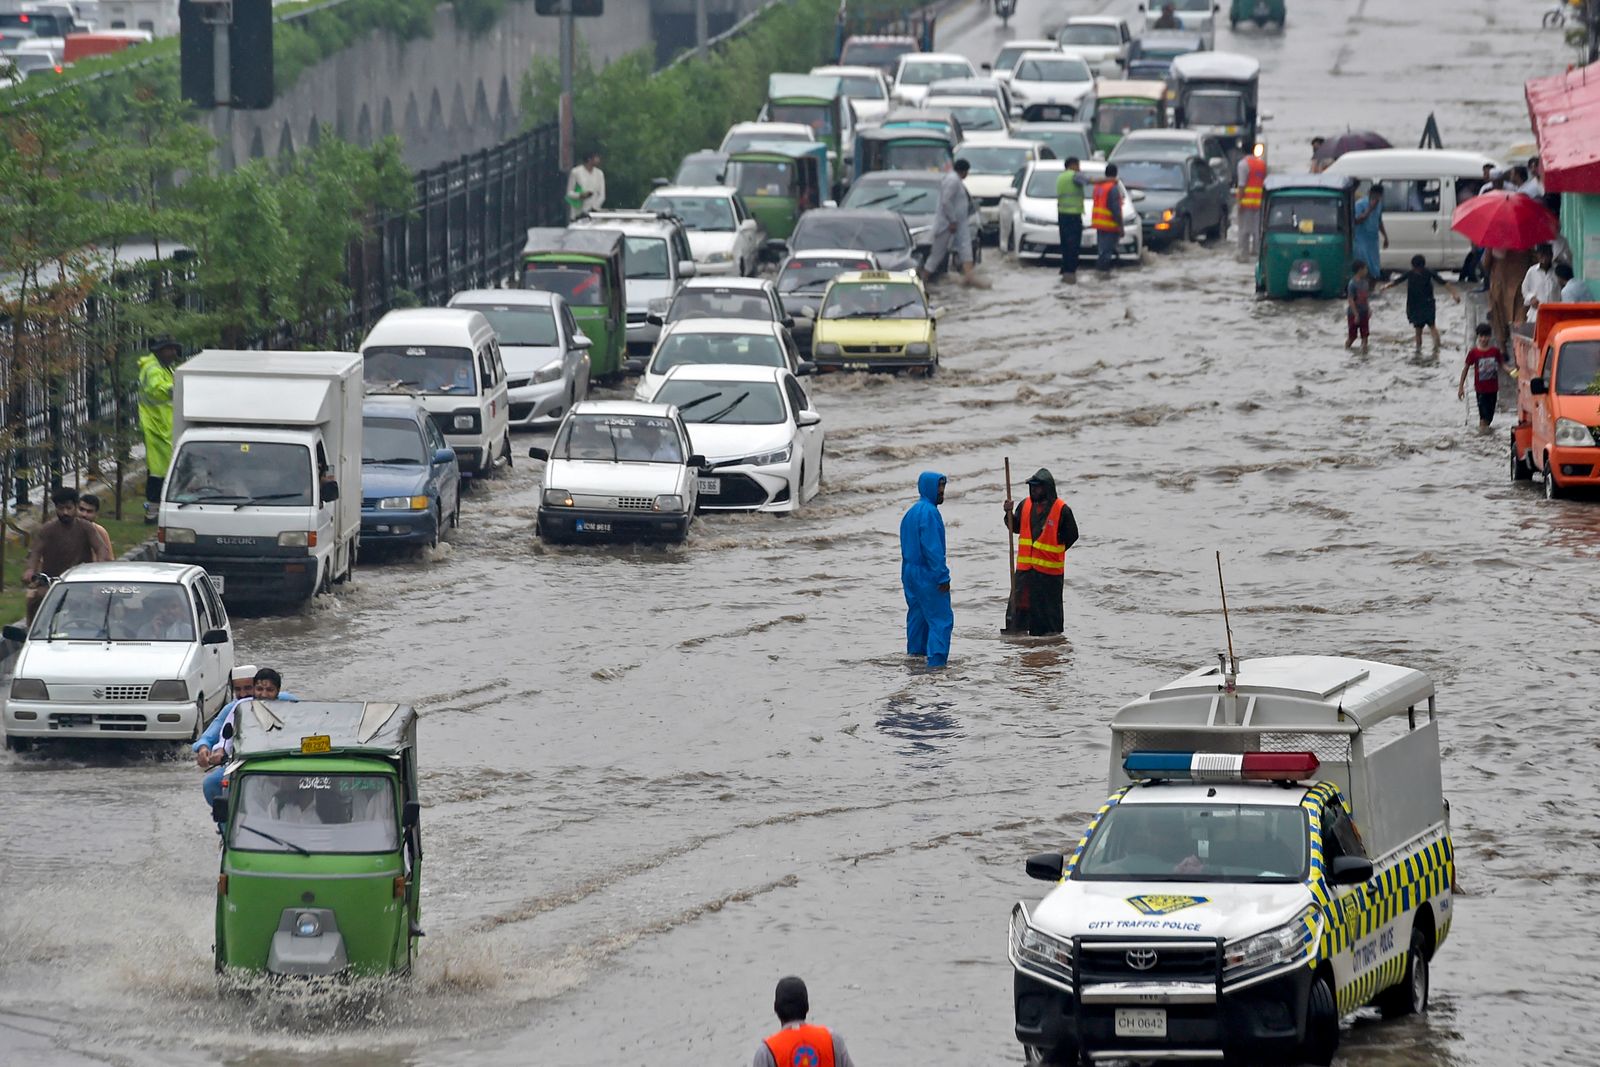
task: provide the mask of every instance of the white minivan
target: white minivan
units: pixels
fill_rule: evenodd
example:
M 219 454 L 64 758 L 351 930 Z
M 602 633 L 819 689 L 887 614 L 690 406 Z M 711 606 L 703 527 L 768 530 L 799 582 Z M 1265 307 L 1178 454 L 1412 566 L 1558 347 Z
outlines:
M 1380 250 L 1380 265 L 1385 270 L 1409 271 L 1413 255 L 1423 255 L 1431 269 L 1457 269 L 1471 249 L 1471 242 L 1451 229 L 1452 214 L 1459 204 L 1477 194 L 1484 182 L 1484 166 L 1499 167 L 1493 158 L 1474 152 L 1425 149 L 1385 149 L 1347 152 L 1327 167 L 1327 173 L 1358 178 L 1357 199 L 1364 197 L 1374 180 L 1383 185 L 1383 225 L 1390 242 Z
M 385 394 L 417 396 L 458 457 L 463 475 L 482 476 L 501 464 L 511 464 L 507 378 L 494 329 L 482 313 L 449 307 L 390 310 L 372 329 L 362 343 L 363 375 L 368 395 Z

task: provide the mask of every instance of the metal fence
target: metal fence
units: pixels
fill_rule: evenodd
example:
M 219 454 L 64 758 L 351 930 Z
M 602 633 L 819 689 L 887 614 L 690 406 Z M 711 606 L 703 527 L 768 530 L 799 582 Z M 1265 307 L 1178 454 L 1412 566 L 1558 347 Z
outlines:
M 369 238 L 348 250 L 346 281 L 351 299 L 331 331 L 346 349 L 353 349 L 378 318 L 395 306 L 438 306 L 460 289 L 505 284 L 512 276 L 529 227 L 565 224 L 564 179 L 558 168 L 558 130 L 546 123 L 493 147 L 416 174 L 413 209 L 376 220 Z M 0 317 L 0 425 L 9 429 L 12 447 L 0 460 L 0 486 L 10 485 L 19 511 L 35 489 L 62 484 L 70 472 L 117 454 L 116 442 L 137 436 L 134 363 L 149 340 L 103 318 L 103 305 L 91 298 L 74 324 L 75 358 L 57 359 L 47 378 L 14 365 L 12 323 Z M 293 341 L 288 323 L 280 329 L 246 343 L 251 348 L 285 347 Z M 137 299 L 155 300 L 184 287 L 154 284 Z M 117 339 L 118 361 L 103 359 L 108 329 Z M 168 276 L 188 270 L 183 257 L 166 258 Z

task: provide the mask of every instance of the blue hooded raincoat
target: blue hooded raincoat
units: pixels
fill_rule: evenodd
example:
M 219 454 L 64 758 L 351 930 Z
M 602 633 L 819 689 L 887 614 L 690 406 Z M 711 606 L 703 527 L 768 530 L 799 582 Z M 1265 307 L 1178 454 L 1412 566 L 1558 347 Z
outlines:
M 953 616 L 950 591 L 937 588 L 951 581 L 947 565 L 944 521 L 935 502 L 943 475 L 933 472 L 923 472 L 918 479 L 919 500 L 908 510 L 901 522 L 902 579 L 907 605 L 907 653 L 913 655 L 926 655 L 928 667 L 943 667 L 947 661 L 953 627 Z

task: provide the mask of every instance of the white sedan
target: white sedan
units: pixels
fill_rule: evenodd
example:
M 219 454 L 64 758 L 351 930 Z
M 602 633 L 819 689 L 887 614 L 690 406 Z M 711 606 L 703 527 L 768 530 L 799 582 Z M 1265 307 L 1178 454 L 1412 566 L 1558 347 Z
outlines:
M 822 421 L 797 379 L 786 369 L 755 366 L 681 366 L 671 370 L 654 396 L 655 403 L 675 406 L 686 426 L 695 452 L 706 461 L 698 480 L 699 509 L 792 512 L 819 493 L 822 484 L 824 440 Z
M 1121 77 L 1128 61 L 1132 38 L 1126 20 L 1116 16 L 1098 15 L 1085 15 L 1070 18 L 1057 35 L 1060 48 L 1065 53 L 1083 58 L 1098 77 L 1114 78 Z
M 1039 113 L 1041 119 L 1069 121 L 1092 116 L 1096 99 L 1094 74 L 1083 59 L 1058 52 L 1028 52 L 1019 57 L 1010 84 L 1014 104 L 1027 118 L 1031 109 L 1050 109 L 1050 113 Z
M 1030 164 L 1025 171 L 1017 176 L 1001 200 L 999 242 L 1002 250 L 1015 252 L 1019 260 L 1042 259 L 1046 254 L 1060 256 L 1056 185 L 1065 164 L 1059 160 L 1044 160 Z M 1118 181 L 1122 202 L 1123 233 L 1118 245 L 1118 253 L 1131 256 L 1136 263 L 1141 259 L 1144 242 L 1141 220 L 1135 206 L 1135 199 L 1142 199 L 1143 193 L 1131 193 Z M 1082 256 L 1091 257 L 1095 254 L 1095 235 L 1091 225 L 1092 189 L 1085 187 L 1084 195 Z M 1080 171 L 1086 178 L 1101 179 L 1104 175 L 1106 163 L 1084 161 Z
M 966 140 L 956 148 L 955 159 L 967 161 L 970 169 L 964 181 L 968 194 L 977 202 L 985 237 L 991 237 L 998 233 L 1001 198 L 1012 186 L 1016 174 L 1029 164 L 1042 158 L 1038 142 L 1022 140 L 1002 140 L 993 142 L 975 143 Z
M 830 76 L 839 78 L 841 93 L 853 106 L 857 127 L 879 123 L 890 107 L 888 80 L 882 70 L 875 67 L 840 65 L 814 67 L 809 73 L 816 76 Z
M 1003 105 L 995 98 L 988 96 L 941 97 L 928 97 L 922 106 L 926 110 L 951 115 L 960 125 L 963 143 L 987 143 L 1007 140 L 1011 137 L 1008 116 Z
M 784 368 L 793 373 L 809 373 L 810 363 L 803 363 L 788 328 L 782 322 L 744 319 L 689 318 L 667 323 L 650 359 L 641 369 L 641 377 L 635 389 L 634 399 L 645 402 L 655 393 L 667 373 L 678 365 L 728 364 Z
M 915 106 L 921 106 L 929 85 L 936 81 L 954 78 L 972 78 L 978 76 L 978 72 L 969 59 L 962 55 L 950 53 L 917 53 L 904 54 L 899 59 L 892 90 L 892 99 L 900 103 Z
M 110 562 L 79 565 L 60 576 L 47 593 L 30 627 L 5 627 L 5 637 L 22 642 L 4 711 L 5 747 L 19 748 L 34 740 L 191 741 L 228 700 L 234 653 L 230 621 L 203 568 L 182 564 Z
M 663 212 L 676 216 L 684 224 L 698 275 L 752 275 L 759 265 L 765 234 L 735 189 L 723 186 L 685 187 L 669 186 L 654 190 L 643 204 L 643 210 Z

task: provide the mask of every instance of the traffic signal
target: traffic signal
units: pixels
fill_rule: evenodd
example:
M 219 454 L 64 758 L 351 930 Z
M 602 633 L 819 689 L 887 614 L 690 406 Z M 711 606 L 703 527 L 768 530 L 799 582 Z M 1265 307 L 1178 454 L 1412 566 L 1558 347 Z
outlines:
M 576 17 L 597 17 L 603 15 L 603 0 L 535 0 L 536 14 L 544 16 L 557 16 L 570 14 Z

